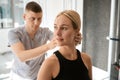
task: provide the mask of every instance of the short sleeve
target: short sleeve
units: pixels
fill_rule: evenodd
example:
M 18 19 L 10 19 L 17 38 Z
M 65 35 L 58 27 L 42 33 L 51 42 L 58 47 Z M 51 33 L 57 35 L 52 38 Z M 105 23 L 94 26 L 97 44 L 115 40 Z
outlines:
M 19 37 L 18 36 L 17 32 L 13 31 L 15 30 L 10 30 L 8 33 L 8 46 L 9 46 L 20 41 Z
M 45 29 L 48 31 L 46 31 L 48 34 L 48 36 L 47 36 L 50 41 L 53 37 L 53 32 L 48 28 Z
M 50 35 L 49 39 L 50 41 L 53 37 L 53 32 L 49 30 L 49 35 L 50 33 L 49 37 Z

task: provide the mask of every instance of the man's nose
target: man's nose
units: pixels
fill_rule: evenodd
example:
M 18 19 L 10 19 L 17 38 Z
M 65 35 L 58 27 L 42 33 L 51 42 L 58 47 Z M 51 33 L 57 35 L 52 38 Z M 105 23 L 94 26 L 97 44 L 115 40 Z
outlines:
M 37 25 L 41 22 L 40 21 L 36 19 L 35 18 L 34 24 Z

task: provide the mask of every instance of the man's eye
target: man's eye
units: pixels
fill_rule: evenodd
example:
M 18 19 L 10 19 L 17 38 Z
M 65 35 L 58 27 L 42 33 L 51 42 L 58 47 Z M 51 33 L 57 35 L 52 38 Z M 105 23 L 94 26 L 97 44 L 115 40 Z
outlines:
M 42 20 L 40 19 L 42 18 L 38 18 L 38 21 Z
M 35 19 L 36 18 L 32 18 L 33 22 Z
M 36 19 L 34 18 L 30 18 L 30 21 L 34 21 Z

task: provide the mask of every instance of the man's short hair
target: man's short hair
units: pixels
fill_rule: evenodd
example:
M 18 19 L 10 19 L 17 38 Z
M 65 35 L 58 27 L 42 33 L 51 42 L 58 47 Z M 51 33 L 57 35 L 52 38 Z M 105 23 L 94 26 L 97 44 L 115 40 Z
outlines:
M 25 10 L 28 11 L 32 11 L 36 13 L 41 12 L 42 12 L 42 8 L 41 7 L 37 2 L 31 1 L 32 2 L 28 2 L 26 5 Z

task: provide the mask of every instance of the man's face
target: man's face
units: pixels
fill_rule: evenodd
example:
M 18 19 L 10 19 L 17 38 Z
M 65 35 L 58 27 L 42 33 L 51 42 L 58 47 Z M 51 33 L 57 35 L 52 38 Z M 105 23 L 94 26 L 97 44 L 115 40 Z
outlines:
M 40 23 L 41 25 L 42 17 L 42 12 L 36 13 L 31 11 L 27 11 L 26 13 L 25 11 L 24 17 L 25 23 L 26 21 L 26 26 L 27 30 L 29 30 L 31 32 L 36 32 L 38 30 Z

